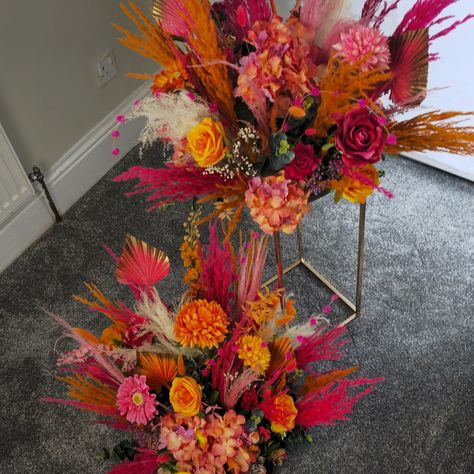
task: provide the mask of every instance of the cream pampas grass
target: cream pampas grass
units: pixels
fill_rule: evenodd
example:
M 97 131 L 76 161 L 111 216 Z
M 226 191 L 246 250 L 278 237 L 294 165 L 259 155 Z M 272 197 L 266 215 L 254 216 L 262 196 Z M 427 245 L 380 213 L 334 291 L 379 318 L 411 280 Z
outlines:
M 131 121 L 143 117 L 146 119 L 146 123 L 140 135 L 139 140 L 142 149 L 159 139 L 161 139 L 176 146 L 185 138 L 189 130 L 201 122 L 203 118 L 210 116 L 211 113 L 207 104 L 194 98 L 189 92 L 183 90 L 176 93 L 163 93 L 156 96 L 150 96 L 140 101 L 126 117 L 127 121 Z

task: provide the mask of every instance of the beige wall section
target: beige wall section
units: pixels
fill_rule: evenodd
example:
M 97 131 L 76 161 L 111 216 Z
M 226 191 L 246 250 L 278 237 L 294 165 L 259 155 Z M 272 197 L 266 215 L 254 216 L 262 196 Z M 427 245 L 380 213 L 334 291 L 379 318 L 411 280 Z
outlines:
M 156 63 L 140 57 L 117 43 L 118 32 L 111 26 L 112 21 L 129 27 L 128 19 L 121 13 L 118 0 L 0 0 L 0 120 L 24 168 L 30 171 L 34 162 L 46 172 L 82 137 L 86 134 L 140 85 L 142 82 L 126 77 L 126 72 L 151 72 L 157 69 Z M 102 87 L 98 86 L 94 63 L 109 49 L 113 49 L 118 67 L 118 75 Z M 150 11 L 152 0 L 135 0 L 143 10 Z

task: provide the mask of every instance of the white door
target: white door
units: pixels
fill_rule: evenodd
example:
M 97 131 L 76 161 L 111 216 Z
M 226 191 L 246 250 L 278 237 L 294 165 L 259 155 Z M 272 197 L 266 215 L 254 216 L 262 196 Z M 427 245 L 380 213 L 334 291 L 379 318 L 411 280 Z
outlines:
M 10 217 L 34 194 L 34 190 L 11 145 L 0 123 L 0 227 Z

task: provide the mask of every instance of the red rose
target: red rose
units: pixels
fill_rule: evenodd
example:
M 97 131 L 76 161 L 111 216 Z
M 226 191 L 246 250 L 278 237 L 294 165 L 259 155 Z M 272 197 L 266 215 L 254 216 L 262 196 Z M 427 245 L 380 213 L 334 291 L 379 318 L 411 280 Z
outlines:
M 300 142 L 295 145 L 294 149 L 295 157 L 288 166 L 285 167 L 285 178 L 287 179 L 302 180 L 316 169 L 320 163 L 320 159 L 314 156 L 314 148 L 310 145 L 305 145 Z
M 337 120 L 337 124 L 338 128 L 335 135 L 336 145 L 342 154 L 344 163 L 350 167 L 358 167 L 378 162 L 381 158 L 382 153 L 386 143 L 386 134 L 385 130 L 378 120 L 376 115 L 361 107 L 352 110 Z

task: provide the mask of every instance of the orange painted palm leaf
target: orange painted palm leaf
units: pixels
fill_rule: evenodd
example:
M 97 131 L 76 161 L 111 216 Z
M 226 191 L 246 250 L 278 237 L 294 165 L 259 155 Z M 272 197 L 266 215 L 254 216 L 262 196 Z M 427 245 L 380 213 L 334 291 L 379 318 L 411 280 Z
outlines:
M 155 391 L 160 391 L 162 386 L 170 384 L 177 375 L 178 371 L 176 360 L 172 356 L 153 353 L 138 353 L 137 357 L 138 367 L 138 372 L 141 374 L 146 376 L 147 384 Z
M 168 257 L 161 251 L 134 237 L 129 235 L 126 240 L 122 253 L 117 265 L 116 272 L 116 278 L 120 283 L 137 287 L 150 287 L 165 277 L 170 272 L 170 263 Z
M 296 366 L 295 357 L 290 338 L 285 336 L 274 339 L 269 345 L 269 349 L 271 353 L 271 362 L 265 374 L 270 375 L 276 371 L 286 370 L 290 371 L 297 367 Z

